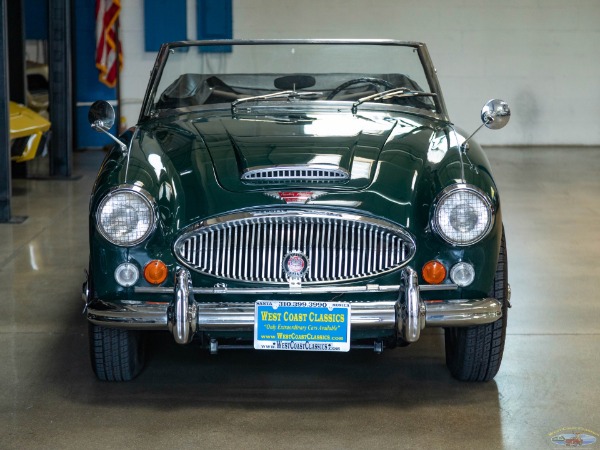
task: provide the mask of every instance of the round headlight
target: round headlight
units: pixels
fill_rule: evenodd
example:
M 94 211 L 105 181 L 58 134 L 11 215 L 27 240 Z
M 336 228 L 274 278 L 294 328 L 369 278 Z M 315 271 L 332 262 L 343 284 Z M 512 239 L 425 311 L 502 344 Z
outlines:
M 434 228 L 443 239 L 454 245 L 470 245 L 484 238 L 491 228 L 493 217 L 492 205 L 487 196 L 473 186 L 462 185 L 450 189 L 443 194 L 436 203 L 434 218 Z
M 149 195 L 140 189 L 121 188 L 109 193 L 101 202 L 96 213 L 96 222 L 98 231 L 113 244 L 121 246 L 132 246 L 144 241 L 153 230 L 155 219 L 153 207 Z

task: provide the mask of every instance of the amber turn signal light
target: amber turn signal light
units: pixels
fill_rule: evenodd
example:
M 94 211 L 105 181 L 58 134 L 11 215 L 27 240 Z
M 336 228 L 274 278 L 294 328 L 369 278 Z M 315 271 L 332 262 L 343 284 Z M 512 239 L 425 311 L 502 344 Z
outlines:
M 158 285 L 162 283 L 166 279 L 168 274 L 168 270 L 166 266 L 162 261 L 158 260 L 152 260 L 145 266 L 144 271 L 144 276 L 145 280 L 152 284 Z
M 423 266 L 422 273 L 423 278 L 427 283 L 432 284 L 438 284 L 442 283 L 445 279 L 447 274 L 446 269 L 442 263 L 438 261 L 433 260 L 428 262 Z

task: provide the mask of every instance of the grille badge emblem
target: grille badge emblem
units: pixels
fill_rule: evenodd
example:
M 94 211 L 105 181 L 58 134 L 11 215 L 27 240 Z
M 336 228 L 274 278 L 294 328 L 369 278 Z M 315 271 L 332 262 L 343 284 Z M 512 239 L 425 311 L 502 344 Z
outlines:
M 283 257 L 282 266 L 290 287 L 300 287 L 302 279 L 308 271 L 309 267 L 309 261 L 305 254 L 299 251 L 291 251 Z
M 284 201 L 289 204 L 294 203 L 305 204 L 325 194 L 325 192 L 321 191 L 282 191 L 278 192 L 267 192 L 264 194 L 275 198 L 280 199 Z

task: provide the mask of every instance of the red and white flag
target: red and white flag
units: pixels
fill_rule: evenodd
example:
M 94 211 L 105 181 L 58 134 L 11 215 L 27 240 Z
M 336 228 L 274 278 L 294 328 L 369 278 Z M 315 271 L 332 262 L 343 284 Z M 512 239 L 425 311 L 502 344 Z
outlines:
M 115 87 L 120 69 L 122 64 L 122 56 L 120 43 L 117 38 L 117 27 L 118 19 L 121 7 L 120 0 L 96 0 L 96 66 L 99 71 L 99 80 L 110 88 Z

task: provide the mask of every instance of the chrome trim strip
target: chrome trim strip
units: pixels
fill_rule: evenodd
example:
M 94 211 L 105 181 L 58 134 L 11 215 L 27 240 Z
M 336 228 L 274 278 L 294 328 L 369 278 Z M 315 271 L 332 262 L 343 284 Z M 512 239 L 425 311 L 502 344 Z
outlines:
M 192 293 L 206 295 L 221 294 L 244 295 L 293 294 L 317 294 L 336 293 L 389 292 L 398 292 L 402 285 L 388 285 L 368 284 L 360 286 L 304 286 L 297 288 L 282 287 L 278 288 L 229 288 L 225 285 L 218 286 L 207 288 L 192 288 Z M 168 287 L 136 287 L 134 289 L 135 294 L 172 294 L 174 288 Z M 457 284 L 442 284 L 440 285 L 419 285 L 419 291 L 435 291 L 458 290 Z
M 425 326 L 432 327 L 467 326 L 491 323 L 502 317 L 501 303 L 493 297 L 467 300 L 424 301 Z M 101 309 L 96 309 L 97 303 L 88 307 L 87 318 L 93 323 L 104 326 L 134 329 L 168 330 L 167 317 L 168 303 L 152 304 L 132 301 L 131 305 L 123 306 L 100 301 Z M 197 331 L 219 330 L 224 331 L 249 331 L 253 329 L 254 319 L 254 303 L 231 303 L 196 303 Z M 351 319 L 352 329 L 393 329 L 396 325 L 397 301 L 383 301 L 381 302 L 351 302 Z
M 253 303 L 226 303 L 198 304 L 198 329 L 203 330 L 236 331 L 250 331 L 254 329 L 254 318 L 255 308 Z M 353 329 L 366 328 L 391 329 L 395 328 L 395 301 L 375 302 L 352 303 L 351 316 L 351 322 Z
M 224 224 L 228 222 L 246 219 L 256 219 L 279 218 L 298 217 L 320 219 L 334 218 L 351 222 L 369 223 L 409 237 L 414 245 L 414 240 L 407 231 L 394 223 L 368 216 L 343 212 L 326 210 L 306 209 L 299 210 L 293 209 L 277 209 L 273 210 L 265 209 L 261 210 L 242 212 L 219 216 L 204 220 L 185 229 L 178 241 L 197 230 L 197 229 L 213 225 Z M 178 246 L 176 241 L 175 246 Z

